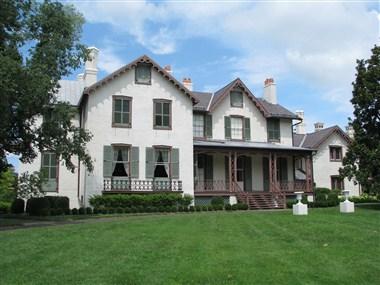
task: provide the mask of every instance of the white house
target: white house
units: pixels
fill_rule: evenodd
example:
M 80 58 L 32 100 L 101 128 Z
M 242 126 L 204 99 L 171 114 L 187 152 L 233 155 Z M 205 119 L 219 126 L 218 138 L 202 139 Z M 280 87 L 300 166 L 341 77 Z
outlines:
M 276 86 L 272 78 L 265 80 L 264 98 L 256 98 L 240 79 L 236 79 L 213 93 L 196 92 L 192 90 L 191 80 L 187 77 L 180 83 L 173 77 L 169 67 L 163 68 L 147 56 L 142 56 L 102 79 L 97 79 L 98 50 L 91 47 L 91 60 L 86 62 L 84 74 L 79 74 L 76 81 L 62 81 L 58 96 L 59 100 L 68 101 L 79 109 L 75 123 L 91 132 L 93 137 L 88 146 L 88 151 L 94 161 L 94 171 L 90 174 L 78 160 L 73 158 L 76 168 L 74 173 L 69 172 L 54 153 L 44 152 L 31 164 L 21 166 L 20 172 L 45 169 L 50 181 L 43 187 L 51 195 L 69 196 L 71 207 L 87 206 L 89 197 L 95 194 L 130 193 L 178 192 L 194 196 L 196 204 L 207 203 L 213 196 L 222 196 L 231 203 L 239 201 L 248 203 L 251 208 L 271 208 L 284 207 L 286 196 L 300 190 L 312 194 L 313 177 L 312 168 L 312 151 L 309 147 L 295 146 L 293 139 L 293 122 L 301 118 L 277 103 Z M 295 162 L 301 159 L 305 160 L 304 177 L 297 180 Z
M 294 145 L 296 146 L 309 148 L 315 150 L 313 157 L 313 162 L 314 182 L 317 187 L 325 187 L 331 189 L 350 190 L 350 195 L 358 196 L 360 193 L 360 184 L 355 184 L 353 180 L 350 181 L 346 178 L 342 180 L 339 176 L 339 170 L 342 166 L 342 161 L 351 140 L 349 134 L 347 134 L 337 125 L 325 129 L 323 123 L 317 122 L 319 123 L 315 123 L 315 131 L 311 133 L 305 133 L 305 129 L 302 123 L 296 126 L 296 132 L 294 135 Z M 302 161 L 297 161 L 296 166 L 296 173 L 302 177 L 304 170 L 304 166 Z M 297 114 L 301 117 L 303 117 L 303 112 L 298 110 Z

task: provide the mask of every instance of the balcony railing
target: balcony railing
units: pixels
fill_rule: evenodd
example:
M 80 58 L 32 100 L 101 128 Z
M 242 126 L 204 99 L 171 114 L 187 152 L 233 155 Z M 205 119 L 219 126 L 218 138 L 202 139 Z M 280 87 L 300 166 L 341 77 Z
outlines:
M 200 181 L 196 180 L 194 182 L 194 186 L 195 192 L 199 192 L 218 191 L 229 191 L 229 183 L 228 181 L 220 180 L 204 180 Z
M 283 192 L 293 192 L 300 191 L 307 192 L 307 182 L 305 181 L 288 181 L 286 182 L 279 182 L 280 190 Z M 312 187 L 309 187 L 310 191 L 308 192 L 312 192 Z
M 182 191 L 182 181 L 178 180 L 142 180 L 126 179 L 104 178 L 104 191 L 163 191 Z

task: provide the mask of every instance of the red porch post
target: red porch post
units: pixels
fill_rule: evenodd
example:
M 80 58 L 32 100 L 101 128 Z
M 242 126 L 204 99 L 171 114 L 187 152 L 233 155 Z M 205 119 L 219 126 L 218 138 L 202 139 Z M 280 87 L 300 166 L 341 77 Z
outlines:
M 306 159 L 306 192 L 310 192 L 311 191 L 312 183 L 312 160 L 309 154 L 308 156 L 307 154 Z
M 272 192 L 274 191 L 273 187 L 278 187 L 277 176 L 277 157 L 276 153 L 269 152 L 269 181 L 270 179 L 269 191 Z
M 234 191 L 233 186 L 233 182 L 232 184 L 233 178 L 232 179 L 233 168 L 233 164 L 231 152 L 228 153 L 229 167 L 229 191 L 232 192 Z

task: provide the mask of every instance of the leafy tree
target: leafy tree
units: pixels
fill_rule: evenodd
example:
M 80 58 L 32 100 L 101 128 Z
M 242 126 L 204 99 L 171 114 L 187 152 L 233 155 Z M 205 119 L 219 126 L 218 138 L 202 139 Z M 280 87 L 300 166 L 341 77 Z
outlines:
M 46 194 L 43 192 L 42 187 L 43 183 L 46 182 L 46 177 L 45 179 L 41 172 L 35 172 L 31 173 L 25 172 L 26 173 L 22 173 L 18 179 L 18 189 L 17 194 L 18 198 L 27 199 L 31 198 L 32 197 L 42 197 Z
M 343 167 L 340 171 L 341 175 L 350 179 L 354 178 L 363 186 L 363 190 L 368 193 L 380 193 L 380 46 L 375 46 L 372 50 L 372 54 L 370 58 L 366 60 L 358 60 L 356 70 L 357 70 L 356 79 L 353 83 L 353 97 L 351 101 L 354 108 L 354 120 L 350 119 L 350 123 L 354 130 L 354 140 L 350 145 L 343 162 Z
M 5 171 L 1 173 L 0 174 L 0 202 L 12 202 L 16 196 L 16 180 L 17 182 L 16 175 L 11 167 Z
M 69 104 L 57 102 L 56 93 L 59 87 L 58 80 L 68 75 L 75 69 L 81 66 L 88 56 L 85 46 L 80 43 L 81 29 L 84 19 L 71 5 L 64 5 L 60 2 L 25 0 L 21 1 L 7 0 L 0 0 L 0 123 L 0 173 L 9 167 L 6 158 L 7 153 L 19 154 L 21 162 L 31 162 L 37 155 L 37 151 L 50 150 L 61 156 L 69 170 L 74 171 L 74 166 L 71 160 L 72 155 L 77 155 L 90 171 L 92 170 L 92 161 L 85 149 L 86 144 L 91 138 L 90 133 L 73 125 L 72 119 L 78 111 L 73 109 Z M 38 123 L 41 117 L 45 117 L 42 123 Z

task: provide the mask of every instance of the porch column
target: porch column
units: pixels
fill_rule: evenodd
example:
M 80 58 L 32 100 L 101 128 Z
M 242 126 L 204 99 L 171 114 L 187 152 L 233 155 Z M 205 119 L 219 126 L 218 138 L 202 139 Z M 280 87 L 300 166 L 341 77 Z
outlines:
M 273 192 L 275 187 L 278 188 L 277 173 L 277 154 L 275 153 L 270 152 L 269 155 L 269 178 L 270 186 L 269 188 L 270 192 Z
M 306 159 L 306 192 L 310 192 L 312 189 L 311 190 L 312 184 L 312 160 L 309 154 L 308 156 L 307 154 Z
M 232 192 L 234 191 L 233 186 L 233 182 L 232 184 L 233 179 L 232 175 L 233 171 L 233 167 L 232 156 L 231 152 L 228 153 L 229 169 L 229 191 Z
M 269 164 L 269 192 L 273 192 L 272 186 L 273 182 L 272 179 L 273 181 L 272 172 L 273 172 L 272 165 L 272 154 L 273 153 L 269 152 L 269 160 L 268 158 Z

